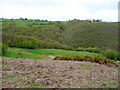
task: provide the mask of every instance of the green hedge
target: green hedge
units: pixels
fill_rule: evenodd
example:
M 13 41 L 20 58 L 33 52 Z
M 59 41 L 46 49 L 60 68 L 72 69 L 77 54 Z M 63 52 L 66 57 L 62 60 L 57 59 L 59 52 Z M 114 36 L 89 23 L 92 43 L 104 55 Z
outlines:
M 79 61 L 86 61 L 93 62 L 101 64 L 104 64 L 108 66 L 118 66 L 118 64 L 114 61 L 107 58 L 102 57 L 98 56 L 93 56 L 95 57 L 89 56 L 58 56 L 53 59 L 55 60 L 66 60 Z
M 118 56 L 117 59 L 120 60 L 120 52 L 118 52 Z
M 120 59 L 120 55 L 119 57 L 120 52 L 118 52 L 114 50 L 110 49 L 105 49 L 107 50 L 102 51 L 102 54 L 108 58 L 115 60 Z
M 85 51 L 89 52 L 100 53 L 101 51 L 101 49 L 99 48 L 94 48 L 90 47 L 88 48 L 78 48 L 75 50 L 80 51 Z
M 3 55 L 7 52 L 8 46 L 7 45 L 2 43 L 2 55 Z

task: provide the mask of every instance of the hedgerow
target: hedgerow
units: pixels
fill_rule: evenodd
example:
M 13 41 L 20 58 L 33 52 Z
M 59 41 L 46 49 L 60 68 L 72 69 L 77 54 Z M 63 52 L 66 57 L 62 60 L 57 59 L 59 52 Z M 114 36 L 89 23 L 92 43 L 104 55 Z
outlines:
M 116 51 L 111 49 L 107 49 L 103 51 L 102 50 L 102 54 L 108 58 L 115 60 L 119 59 L 119 54 L 118 56 L 119 52 Z
M 75 50 L 80 51 L 84 51 L 91 52 L 100 53 L 101 51 L 101 49 L 99 48 L 91 48 L 93 47 L 85 48 L 80 48 L 80 47 Z

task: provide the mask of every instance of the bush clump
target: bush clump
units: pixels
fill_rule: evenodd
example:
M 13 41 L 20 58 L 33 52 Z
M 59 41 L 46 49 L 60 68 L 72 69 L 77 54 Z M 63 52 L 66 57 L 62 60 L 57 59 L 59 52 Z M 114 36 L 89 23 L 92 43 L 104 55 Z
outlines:
M 119 54 L 117 51 L 111 49 L 107 49 L 103 51 L 102 54 L 108 58 L 115 60 L 117 60 L 119 57 L 118 53 Z
M 120 52 L 118 52 L 118 56 L 117 59 L 120 60 Z
M 2 43 L 2 55 L 5 55 L 6 51 L 7 53 L 8 46 L 7 45 Z
M 13 41 L 12 39 L 9 43 L 9 46 L 17 47 L 24 48 L 34 49 L 37 48 L 38 41 L 37 38 L 31 36 L 17 35 L 15 37 L 14 35 Z
M 100 53 L 101 51 L 101 49 L 99 48 L 92 48 L 88 47 L 90 48 L 78 48 L 75 50 L 80 51 L 85 51 L 89 52 Z
M 60 49 L 69 50 L 73 50 L 73 47 L 64 45 L 60 43 L 57 41 L 49 39 L 45 39 L 43 40 L 39 40 L 38 43 L 38 48 L 42 48 L 53 49 Z
M 78 47 L 76 50 L 77 51 L 85 51 L 85 48 Z
M 118 64 L 114 61 L 110 59 L 103 57 L 97 56 L 91 57 L 93 56 L 89 56 L 85 55 L 87 56 L 58 56 L 53 59 L 56 60 L 66 60 L 79 61 L 86 61 L 93 62 L 101 64 L 104 64 L 108 66 L 118 66 Z
M 101 51 L 101 49 L 99 48 L 86 48 L 85 51 L 91 52 L 100 53 Z

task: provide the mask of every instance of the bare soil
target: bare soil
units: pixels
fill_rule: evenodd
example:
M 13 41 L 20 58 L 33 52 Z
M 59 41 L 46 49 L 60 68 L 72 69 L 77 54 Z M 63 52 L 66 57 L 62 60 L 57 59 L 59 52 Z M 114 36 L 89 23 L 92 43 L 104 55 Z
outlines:
M 5 88 L 118 88 L 118 68 L 113 67 L 109 67 L 95 63 L 88 62 L 72 61 L 68 61 L 52 60 L 53 57 L 54 59 L 54 56 L 50 55 L 47 57 L 51 58 L 51 60 L 47 60 L 48 58 L 45 60 L 41 60 L 25 59 L 21 59 L 3 58 L 2 61 L 2 87 Z

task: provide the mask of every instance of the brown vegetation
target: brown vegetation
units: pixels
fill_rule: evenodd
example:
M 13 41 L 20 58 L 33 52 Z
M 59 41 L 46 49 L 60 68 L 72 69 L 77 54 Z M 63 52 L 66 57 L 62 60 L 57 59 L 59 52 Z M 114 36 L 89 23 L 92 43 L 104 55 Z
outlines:
M 73 61 L 69 61 L 51 60 L 41 60 L 23 59 L 19 59 L 3 58 L 2 63 L 2 71 L 3 77 L 2 75 L 3 80 L 2 83 L 3 83 L 2 87 L 5 88 L 46 88 L 101 88 L 117 88 L 118 86 L 118 72 L 117 68 L 113 67 L 109 67 L 95 63 L 87 62 Z

